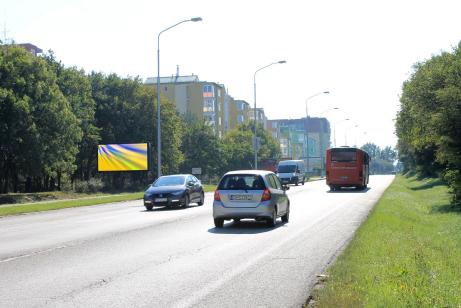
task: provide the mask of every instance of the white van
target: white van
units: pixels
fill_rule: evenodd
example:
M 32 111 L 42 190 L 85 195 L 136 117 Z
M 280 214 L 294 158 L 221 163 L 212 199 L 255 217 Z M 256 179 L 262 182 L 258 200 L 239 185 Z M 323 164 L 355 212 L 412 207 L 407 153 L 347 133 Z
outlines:
M 305 171 L 305 165 L 303 160 L 285 160 L 279 162 L 277 169 L 277 174 L 283 184 L 293 184 L 298 185 L 300 182 L 303 186 L 306 180 Z

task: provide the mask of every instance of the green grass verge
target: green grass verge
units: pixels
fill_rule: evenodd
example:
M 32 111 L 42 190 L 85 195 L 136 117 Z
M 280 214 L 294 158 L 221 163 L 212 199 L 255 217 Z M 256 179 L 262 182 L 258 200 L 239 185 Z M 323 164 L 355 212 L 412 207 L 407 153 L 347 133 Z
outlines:
M 434 179 L 418 181 L 414 178 L 407 178 L 398 175 L 376 206 L 367 220 L 360 228 L 345 251 L 328 271 L 328 278 L 323 287 L 315 290 L 313 295 L 316 307 L 461 307 L 461 212 L 452 208 L 449 204 L 449 198 L 446 187 Z
M 73 207 L 88 206 L 101 204 L 115 202 L 127 201 L 141 199 L 143 196 L 143 192 L 138 192 L 129 194 L 115 195 L 103 196 L 87 198 L 68 200 L 45 202 L 35 203 L 21 204 L 9 206 L 4 206 L 0 207 L 0 216 L 4 216 L 25 213 L 60 209 Z
M 143 198 L 143 192 L 132 193 L 115 195 L 107 195 L 97 194 L 92 196 L 87 194 L 77 196 L 76 194 L 68 195 L 70 194 L 64 194 L 61 196 L 72 197 L 72 200 L 59 200 L 47 202 L 39 202 L 33 203 L 4 205 L 0 206 L 0 216 L 12 215 L 26 213 L 60 209 L 74 207 L 89 206 L 108 203 L 117 202 L 136 200 Z M 214 185 L 203 185 L 205 192 L 215 191 L 216 186 Z M 56 194 L 54 196 L 60 196 L 60 194 Z
M 204 191 L 207 192 L 214 192 L 215 188 L 216 190 L 217 185 L 205 184 L 203 184 Z

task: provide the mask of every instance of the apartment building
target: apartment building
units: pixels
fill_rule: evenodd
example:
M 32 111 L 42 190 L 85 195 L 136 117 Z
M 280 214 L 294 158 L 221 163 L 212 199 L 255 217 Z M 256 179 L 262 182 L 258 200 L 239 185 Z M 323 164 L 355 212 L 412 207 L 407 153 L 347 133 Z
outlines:
M 268 120 L 266 116 L 263 108 L 256 108 L 256 113 L 257 123 L 263 125 L 264 129 L 266 129 L 268 128 L 267 123 L 268 125 Z M 255 115 L 254 108 L 249 108 L 248 113 L 248 119 L 251 121 L 253 121 L 255 117 Z
M 233 98 L 227 95 L 224 85 L 213 82 L 200 81 L 197 75 L 181 76 L 178 75 L 169 77 L 160 77 L 160 94 L 174 103 L 178 112 L 184 115 L 190 114 L 199 119 L 205 120 L 214 130 L 217 135 L 221 136 L 232 127 L 231 121 L 232 113 L 237 113 L 232 111 Z M 145 84 L 157 88 L 157 77 L 146 78 Z M 228 121 L 225 123 L 225 118 Z
M 43 51 L 43 50 L 34 45 L 30 43 L 22 43 L 24 44 L 19 44 L 17 45 L 23 48 L 29 52 L 33 55 L 36 56 L 44 52 Z
M 325 167 L 325 150 L 330 147 L 330 134 L 331 136 L 330 124 L 326 118 L 309 118 L 293 119 L 267 120 L 267 130 L 271 133 L 272 137 L 279 141 L 283 159 L 300 159 L 304 160 L 308 171 L 314 174 L 323 174 Z
M 247 102 L 243 100 L 235 100 L 235 103 L 237 111 L 237 121 L 236 125 L 247 123 L 249 120 L 250 104 Z

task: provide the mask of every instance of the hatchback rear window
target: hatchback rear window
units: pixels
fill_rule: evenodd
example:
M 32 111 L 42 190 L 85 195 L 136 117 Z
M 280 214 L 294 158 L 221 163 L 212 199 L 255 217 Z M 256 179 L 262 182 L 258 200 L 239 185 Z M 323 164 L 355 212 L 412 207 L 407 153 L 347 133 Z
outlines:
M 257 175 L 239 174 L 237 175 L 227 175 L 223 178 L 219 184 L 218 189 L 221 190 L 262 190 L 266 188 L 265 184 L 261 176 Z

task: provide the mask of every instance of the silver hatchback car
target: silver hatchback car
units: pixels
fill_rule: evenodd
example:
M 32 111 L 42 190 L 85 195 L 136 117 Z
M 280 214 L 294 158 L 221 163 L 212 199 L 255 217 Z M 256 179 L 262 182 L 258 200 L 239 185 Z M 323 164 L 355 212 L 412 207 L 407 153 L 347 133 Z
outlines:
M 242 170 L 228 172 L 222 177 L 214 194 L 213 211 L 214 224 L 218 228 L 222 228 L 225 220 L 231 220 L 238 221 L 241 219 L 248 218 L 266 221 L 268 226 L 272 227 L 276 225 L 277 218 L 281 217 L 283 222 L 289 222 L 290 204 L 289 199 L 286 193 L 287 187 L 282 186 L 279 179 L 273 172 L 260 170 Z

